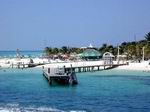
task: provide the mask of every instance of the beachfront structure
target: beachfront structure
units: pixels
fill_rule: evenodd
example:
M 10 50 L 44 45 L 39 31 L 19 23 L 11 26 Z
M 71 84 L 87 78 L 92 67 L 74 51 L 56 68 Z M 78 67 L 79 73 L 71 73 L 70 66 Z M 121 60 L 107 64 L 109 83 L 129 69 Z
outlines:
M 108 52 L 106 52 L 102 55 L 104 56 L 102 57 L 104 61 L 104 64 L 113 64 L 113 60 L 115 57 L 112 53 Z
M 79 57 L 83 58 L 81 59 L 90 60 L 96 60 L 100 59 L 101 55 L 101 54 L 97 49 L 96 51 L 96 47 L 95 49 L 90 43 L 90 46 L 84 49 L 83 53 L 79 54 Z
M 124 55 L 117 55 L 117 61 L 119 65 L 119 62 L 123 62 L 123 63 L 127 61 L 127 55 L 123 54 Z
M 116 59 L 118 64 L 119 64 L 120 60 L 121 61 L 124 63 L 126 60 L 127 62 L 127 53 L 125 53 L 121 55 L 120 54 L 120 47 L 118 45 L 118 51 Z

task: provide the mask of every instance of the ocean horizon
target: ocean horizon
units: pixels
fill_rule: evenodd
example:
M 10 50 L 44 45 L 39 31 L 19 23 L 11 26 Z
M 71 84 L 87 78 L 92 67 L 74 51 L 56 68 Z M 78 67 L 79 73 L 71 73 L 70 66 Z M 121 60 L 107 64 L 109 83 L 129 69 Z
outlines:
M 39 57 L 43 55 L 44 53 L 44 51 L 42 50 L 21 50 L 19 51 L 21 56 L 30 57 Z M 13 50 L 8 51 L 10 50 L 7 51 L 3 50 L 5 51 L 0 51 L 0 57 L 11 58 L 16 57 L 16 52 L 17 51 Z

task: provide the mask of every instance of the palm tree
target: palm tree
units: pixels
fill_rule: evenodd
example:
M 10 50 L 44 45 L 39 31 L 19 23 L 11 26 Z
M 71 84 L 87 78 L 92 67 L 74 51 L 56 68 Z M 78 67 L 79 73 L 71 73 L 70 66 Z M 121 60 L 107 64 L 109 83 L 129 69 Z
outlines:
M 59 49 L 57 48 L 53 48 L 52 50 L 52 54 L 58 54 L 59 53 Z
M 102 47 L 99 48 L 99 50 L 102 54 L 106 52 L 110 52 L 114 54 L 116 53 L 116 48 L 112 45 L 103 44 Z
M 47 57 L 49 54 L 49 47 L 45 47 L 44 51 Z
M 65 54 L 69 51 L 68 50 L 67 46 L 62 46 L 61 50 L 63 54 Z
M 108 48 L 107 44 L 103 44 L 102 47 L 99 48 L 99 50 L 102 54 L 106 52 L 108 50 L 107 46 Z
M 150 58 L 150 32 L 148 32 L 145 36 L 146 42 L 146 44 L 145 47 L 146 45 L 145 50 L 145 54 L 147 59 Z
M 145 39 L 149 42 L 150 42 L 150 32 L 149 32 L 145 35 Z
M 128 46 L 128 52 L 129 58 L 134 59 L 135 59 L 136 53 L 136 46 L 131 44 L 131 45 Z
M 50 55 L 53 54 L 53 48 L 49 47 L 46 47 L 44 50 L 44 51 L 47 57 L 48 56 Z

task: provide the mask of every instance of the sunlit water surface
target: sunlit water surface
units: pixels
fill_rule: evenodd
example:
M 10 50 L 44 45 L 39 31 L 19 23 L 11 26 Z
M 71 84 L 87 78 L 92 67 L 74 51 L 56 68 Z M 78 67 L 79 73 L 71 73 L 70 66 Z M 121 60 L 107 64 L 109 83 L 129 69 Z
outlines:
M 43 76 L 41 70 L 32 68 L 33 69 L 26 69 L 22 70 L 14 69 L 1 69 L 0 72 L 0 111 L 6 111 L 27 112 L 25 111 L 32 112 L 42 112 L 40 111 L 49 112 L 90 112 L 150 112 L 150 73 L 143 72 L 131 71 L 112 70 L 95 72 L 83 73 L 77 74 L 79 84 L 76 86 L 57 86 L 59 85 L 50 86 L 47 81 Z

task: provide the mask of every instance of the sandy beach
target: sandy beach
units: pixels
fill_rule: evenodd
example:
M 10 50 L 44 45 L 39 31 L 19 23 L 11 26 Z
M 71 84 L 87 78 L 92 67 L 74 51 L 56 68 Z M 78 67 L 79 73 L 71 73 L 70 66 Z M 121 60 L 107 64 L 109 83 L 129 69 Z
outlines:
M 42 68 L 43 66 L 46 67 L 61 67 L 65 66 L 66 67 L 70 67 L 71 65 L 76 67 L 81 66 L 85 66 L 98 65 L 102 65 L 104 63 L 103 60 L 95 61 L 69 61 L 53 60 L 38 58 L 34 58 L 32 59 L 35 65 L 36 64 L 42 64 L 44 65 L 36 66 L 36 68 Z M 150 71 L 150 68 L 149 61 L 144 61 L 140 63 L 131 63 L 130 61 L 128 65 L 124 65 L 114 68 L 116 70 L 131 70 Z M 15 58 L 11 59 L 5 58 L 4 59 L 0 59 L 0 68 L 11 68 L 12 64 L 14 64 L 14 65 L 18 63 L 30 64 L 28 63 L 30 63 L 30 59 L 28 58 L 23 59 L 19 59 L 19 60 Z M 118 61 L 113 61 L 114 64 L 118 63 L 116 62 Z M 120 63 L 124 63 L 120 61 L 119 63 L 122 64 Z
M 145 62 L 137 63 L 129 63 L 129 65 L 126 65 L 120 66 L 114 69 L 118 70 L 116 69 L 123 70 L 131 70 L 144 71 L 150 71 L 150 68 L 149 61 L 143 61 Z

